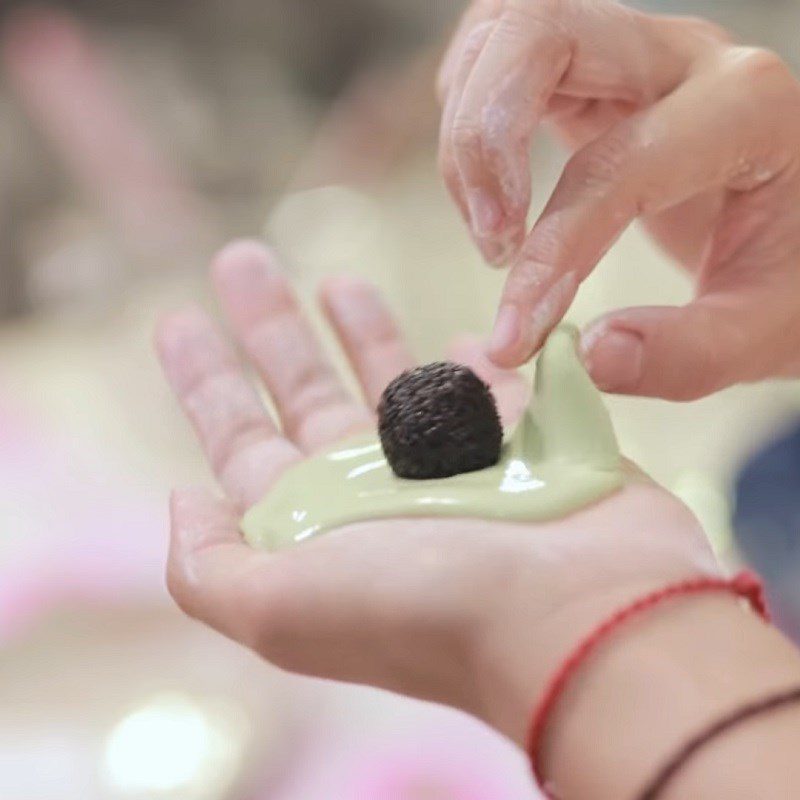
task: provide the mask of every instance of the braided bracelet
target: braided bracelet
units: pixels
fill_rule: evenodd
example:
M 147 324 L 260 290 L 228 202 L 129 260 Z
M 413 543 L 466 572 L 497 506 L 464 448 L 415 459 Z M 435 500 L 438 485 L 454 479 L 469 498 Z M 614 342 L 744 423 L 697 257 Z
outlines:
M 757 613 L 765 619 L 769 618 L 761 582 L 753 573 L 745 571 L 730 579 L 717 578 L 702 576 L 667 586 L 638 599 L 617 611 L 587 634 L 566 658 L 550 679 L 535 710 L 529 732 L 527 749 L 534 776 L 545 796 L 551 800 L 558 800 L 547 786 L 541 771 L 541 748 L 546 727 L 558 702 L 570 681 L 599 647 L 629 621 L 671 599 L 714 592 L 729 593 L 746 599 Z M 658 792 L 692 754 L 717 733 L 715 725 L 711 731 L 697 737 L 688 745 L 689 751 L 670 761 L 648 790 Z M 739 720 L 722 720 L 723 730 Z M 658 794 L 641 795 L 641 800 L 653 800 Z

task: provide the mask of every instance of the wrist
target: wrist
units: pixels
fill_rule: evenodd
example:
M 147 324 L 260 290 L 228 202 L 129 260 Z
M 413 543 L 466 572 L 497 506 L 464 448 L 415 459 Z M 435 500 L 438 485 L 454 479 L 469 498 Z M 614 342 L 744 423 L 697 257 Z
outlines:
M 633 796 L 674 752 L 691 736 L 739 706 L 800 681 L 800 663 L 792 647 L 775 631 L 730 595 L 716 594 L 673 599 L 626 625 L 589 659 L 563 693 L 550 719 L 542 753 L 543 772 L 564 798 L 591 796 L 597 800 Z M 724 789 L 725 765 L 732 763 L 729 748 L 735 745 L 736 737 L 716 743 L 676 780 L 677 796 L 710 796 L 708 787 L 713 787 L 715 796 L 732 796 Z M 767 791 L 759 795 L 759 773 L 746 796 L 774 796 Z M 716 769 L 707 768 L 717 759 Z
M 471 711 L 519 745 L 524 747 L 532 712 L 549 678 L 582 638 L 620 608 L 649 593 L 682 580 L 703 575 L 719 576 L 719 567 L 696 521 L 687 509 L 658 487 L 635 479 L 624 490 L 604 502 L 571 516 L 568 522 L 560 521 L 525 529 L 494 530 L 494 543 L 510 541 L 510 553 L 504 560 L 507 567 L 492 576 L 492 590 L 481 592 L 481 624 L 474 628 L 470 685 L 475 702 Z
M 549 610 L 534 625 L 535 614 L 521 606 L 515 615 L 498 624 L 484 639 L 480 660 L 483 718 L 520 747 L 525 748 L 535 707 L 553 674 L 573 650 L 581 639 L 619 610 L 635 600 L 675 582 L 698 575 L 685 566 L 675 565 L 672 569 L 626 581 L 611 581 L 604 587 L 587 591 Z M 582 669 L 576 679 L 581 681 Z

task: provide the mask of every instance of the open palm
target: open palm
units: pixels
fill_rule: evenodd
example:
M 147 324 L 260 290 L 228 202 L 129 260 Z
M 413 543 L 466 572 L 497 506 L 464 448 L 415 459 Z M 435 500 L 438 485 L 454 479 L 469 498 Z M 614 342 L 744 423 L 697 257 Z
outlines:
M 366 404 L 350 396 L 329 364 L 273 255 L 255 242 L 239 242 L 223 250 L 212 268 L 217 291 L 237 337 L 273 399 L 281 425 L 278 429 L 224 337 L 202 311 L 192 310 L 171 315 L 160 324 L 156 343 L 168 378 L 196 430 L 227 499 L 194 488 L 173 494 L 172 535 L 167 581 L 171 592 L 183 610 L 252 648 L 277 665 L 301 673 L 374 685 L 460 707 L 489 721 L 519 742 L 523 737 L 525 708 L 504 707 L 503 696 L 532 695 L 552 664 L 579 628 L 632 594 L 671 578 L 715 568 L 704 540 L 689 512 L 669 495 L 646 481 L 636 481 L 609 499 L 560 521 L 533 526 L 464 519 L 402 519 L 366 521 L 337 530 L 278 554 L 254 550 L 243 542 L 238 525 L 241 512 L 263 497 L 288 466 L 347 435 L 374 425 L 372 410 L 387 383 L 413 361 L 388 310 L 370 284 L 348 278 L 336 278 L 323 286 L 321 302 L 362 386 Z M 489 365 L 478 342 L 464 337 L 455 343 L 451 356 L 469 364 L 491 384 L 506 423 L 522 409 L 525 391 L 518 376 Z M 526 663 L 518 678 L 510 665 L 521 655 Z

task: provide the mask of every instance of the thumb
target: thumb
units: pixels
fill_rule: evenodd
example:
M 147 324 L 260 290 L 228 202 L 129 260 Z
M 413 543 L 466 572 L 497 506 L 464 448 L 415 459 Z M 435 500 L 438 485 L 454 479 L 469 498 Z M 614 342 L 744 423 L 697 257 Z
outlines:
M 591 324 L 582 335 L 582 349 L 587 369 L 598 387 L 609 392 L 684 401 L 695 400 L 739 382 L 752 381 L 765 377 L 763 354 L 769 349 L 756 320 L 741 307 L 711 303 L 702 299 L 683 307 L 640 307 L 615 312 Z

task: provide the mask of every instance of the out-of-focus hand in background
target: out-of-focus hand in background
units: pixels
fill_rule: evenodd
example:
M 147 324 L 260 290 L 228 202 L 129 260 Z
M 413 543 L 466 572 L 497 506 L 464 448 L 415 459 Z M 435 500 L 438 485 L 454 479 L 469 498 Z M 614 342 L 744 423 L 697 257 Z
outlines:
M 378 283 L 407 330 L 415 359 L 441 357 L 440 344 L 461 329 L 473 332 L 462 344 L 473 356 L 489 332 L 503 276 L 485 269 L 436 175 L 435 66 L 465 4 L 390 0 L 201 0 L 153 0 L 131 4 L 75 0 L 49 5 L 3 4 L 0 190 L 0 794 L 20 800 L 146 797 L 295 800 L 416 798 L 516 800 L 534 796 L 523 759 L 509 745 L 460 715 L 375 692 L 290 679 L 173 612 L 163 585 L 167 492 L 176 480 L 206 480 L 204 466 L 151 356 L 154 317 L 192 299 L 212 308 L 204 268 L 213 250 L 232 236 L 268 234 L 304 298 L 325 275 L 345 269 Z M 625 453 L 690 504 L 729 563 L 741 558 L 731 531 L 731 486 L 748 455 L 798 413 L 798 395 L 791 385 L 740 387 L 683 407 L 616 397 L 609 401 Z M 583 286 L 570 315 L 580 324 L 621 306 L 685 301 L 689 285 L 635 230 L 627 234 Z M 797 59 L 795 3 L 674 4 L 670 9 L 707 14 L 748 41 Z M 769 581 L 785 627 L 800 632 L 791 523 L 746 549 Z M 532 207 L 541 208 L 565 161 L 561 151 L 536 140 Z M 333 361 L 342 361 L 334 342 L 325 341 Z

